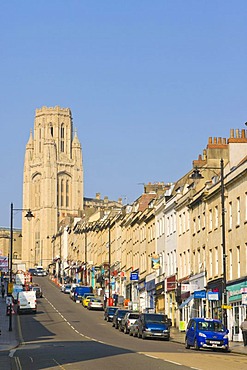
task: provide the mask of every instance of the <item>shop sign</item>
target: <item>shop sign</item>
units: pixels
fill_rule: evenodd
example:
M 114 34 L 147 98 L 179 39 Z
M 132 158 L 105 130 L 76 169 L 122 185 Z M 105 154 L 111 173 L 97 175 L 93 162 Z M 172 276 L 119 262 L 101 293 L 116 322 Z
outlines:
M 207 295 L 208 300 L 211 301 L 218 301 L 219 299 L 219 293 L 217 292 L 208 292 Z
M 247 305 L 247 293 L 242 293 L 242 303 L 243 305 Z
M 153 256 L 151 259 L 151 267 L 156 270 L 160 268 L 160 257 L 158 256 Z
M 229 298 L 229 302 L 237 301 L 241 301 L 242 299 L 242 294 L 245 288 L 246 289 L 247 289 L 246 284 L 246 282 L 243 282 L 229 286 L 227 286 L 227 289 Z
M 0 270 L 6 272 L 8 271 L 8 257 L 6 256 L 0 256 Z
M 131 272 L 130 276 L 130 280 L 133 281 L 138 281 L 139 280 L 139 276 L 138 272 Z
M 232 306 L 231 305 L 222 305 L 222 307 L 221 305 L 222 309 L 230 309 L 228 310 L 232 309 Z
M 177 286 L 176 281 L 176 275 L 175 275 L 168 277 L 166 280 L 167 292 L 175 290 Z
M 204 290 L 200 290 L 202 291 L 194 291 L 194 299 L 202 299 L 206 298 L 206 291 Z

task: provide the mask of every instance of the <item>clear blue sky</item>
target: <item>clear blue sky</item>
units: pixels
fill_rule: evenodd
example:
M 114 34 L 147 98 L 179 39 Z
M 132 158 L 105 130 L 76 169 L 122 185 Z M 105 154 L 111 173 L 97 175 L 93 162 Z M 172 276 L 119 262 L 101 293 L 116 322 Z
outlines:
M 1 51 L 0 68 L 0 115 L 1 125 L 0 146 L 1 170 L 0 193 L 0 227 L 10 227 L 10 202 L 17 208 L 22 208 L 22 183 L 25 146 L 34 123 L 35 109 L 44 106 L 54 106 L 69 107 L 72 111 L 74 125 L 77 129 L 83 152 L 85 176 L 85 196 L 94 197 L 97 191 L 113 200 L 123 196 L 130 204 L 144 191 L 141 183 L 161 181 L 168 182 L 176 181 L 192 168 L 192 162 L 206 147 L 209 136 L 229 137 L 230 128 L 245 128 L 244 123 L 247 119 L 247 0 L 239 0 L 52 0 L 48 1 L 18 0 L 8 0 L 0 3 L 0 45 Z M 14 226 L 19 227 L 20 223 L 14 215 Z

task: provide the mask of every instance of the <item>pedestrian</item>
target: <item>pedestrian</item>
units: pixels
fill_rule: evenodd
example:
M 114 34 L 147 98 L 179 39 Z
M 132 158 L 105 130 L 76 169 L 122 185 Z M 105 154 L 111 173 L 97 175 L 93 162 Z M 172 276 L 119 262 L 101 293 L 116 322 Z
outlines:
M 104 308 L 106 308 L 107 304 L 107 297 L 105 293 L 104 295 L 104 299 L 103 297 L 104 303 Z
M 5 294 L 5 288 L 3 284 L 1 287 L 2 298 L 4 298 Z
M 240 328 L 242 331 L 244 346 L 247 346 L 247 316 L 244 321 L 241 323 Z

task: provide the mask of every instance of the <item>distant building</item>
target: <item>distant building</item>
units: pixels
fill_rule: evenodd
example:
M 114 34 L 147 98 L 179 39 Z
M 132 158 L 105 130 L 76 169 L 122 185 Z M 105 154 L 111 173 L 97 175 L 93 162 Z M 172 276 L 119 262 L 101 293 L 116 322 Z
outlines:
M 33 133 L 31 132 L 26 148 L 24 166 L 23 189 L 23 209 L 31 209 L 34 215 L 34 219 L 28 223 L 24 216 L 22 225 L 23 233 L 22 256 L 27 268 L 37 265 L 42 265 L 46 268 L 54 257 L 55 252 L 51 245 L 51 240 L 53 235 L 58 233 L 60 221 L 67 216 L 80 217 L 82 213 L 83 205 L 83 175 L 82 152 L 81 145 L 76 133 L 73 129 L 72 117 L 70 109 L 57 106 L 49 108 L 45 107 L 36 110 Z

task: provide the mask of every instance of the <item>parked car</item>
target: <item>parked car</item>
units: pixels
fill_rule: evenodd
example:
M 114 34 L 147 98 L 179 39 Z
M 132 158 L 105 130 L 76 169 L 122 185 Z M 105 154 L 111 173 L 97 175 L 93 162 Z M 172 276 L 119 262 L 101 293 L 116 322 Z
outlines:
M 94 293 L 85 293 L 82 297 L 82 303 L 83 307 L 87 308 L 88 304 L 90 300 L 90 298 L 94 297 L 95 296 Z
M 138 337 L 142 337 L 142 339 L 151 338 L 158 338 L 168 340 L 170 339 L 170 326 L 166 315 L 162 314 L 148 313 L 143 313 L 139 315 L 138 324 Z
M 80 303 L 82 300 L 82 296 L 86 293 L 92 293 L 92 287 L 90 286 L 84 286 L 80 285 L 76 287 L 75 286 L 74 293 L 72 298 L 76 303 Z
M 71 286 L 71 284 L 65 284 L 64 286 L 63 293 L 68 294 L 70 294 Z
M 112 322 L 113 317 L 115 313 L 118 308 L 119 307 L 113 306 L 108 306 L 105 308 L 104 315 L 104 320 L 106 320 L 108 322 Z
M 104 309 L 103 304 L 103 303 L 100 298 L 92 297 L 91 297 L 87 305 L 87 309 L 90 310 L 102 310 Z
M 185 346 L 188 350 L 191 346 L 198 350 L 202 348 L 221 349 L 227 352 L 229 349 L 229 340 L 228 336 L 229 330 L 226 329 L 220 320 L 213 319 L 199 318 L 191 318 L 189 322 L 186 330 L 185 341 Z
M 35 276 L 36 274 L 36 268 L 29 268 L 29 270 L 28 271 L 31 276 Z
M 38 285 L 31 285 L 30 288 L 31 291 L 35 291 L 36 293 L 36 297 L 38 298 L 42 298 L 43 296 L 43 294 L 40 286 Z
M 70 296 L 70 297 L 73 301 L 74 296 L 75 288 L 80 285 L 78 284 L 73 283 L 72 285 L 71 283 Z
M 118 308 L 114 314 L 113 317 L 112 322 L 112 326 L 116 328 L 114 329 L 118 329 L 119 325 L 119 323 L 127 312 L 130 312 L 130 310 L 122 309 Z
M 129 330 L 129 335 L 134 337 L 138 335 L 138 320 L 136 320 L 130 325 Z
M 130 333 L 129 332 L 130 325 L 136 321 L 139 317 L 141 315 L 137 312 L 128 312 L 126 313 L 125 313 L 124 317 L 120 320 L 119 325 L 119 331 L 123 332 L 122 331 L 126 334 Z

